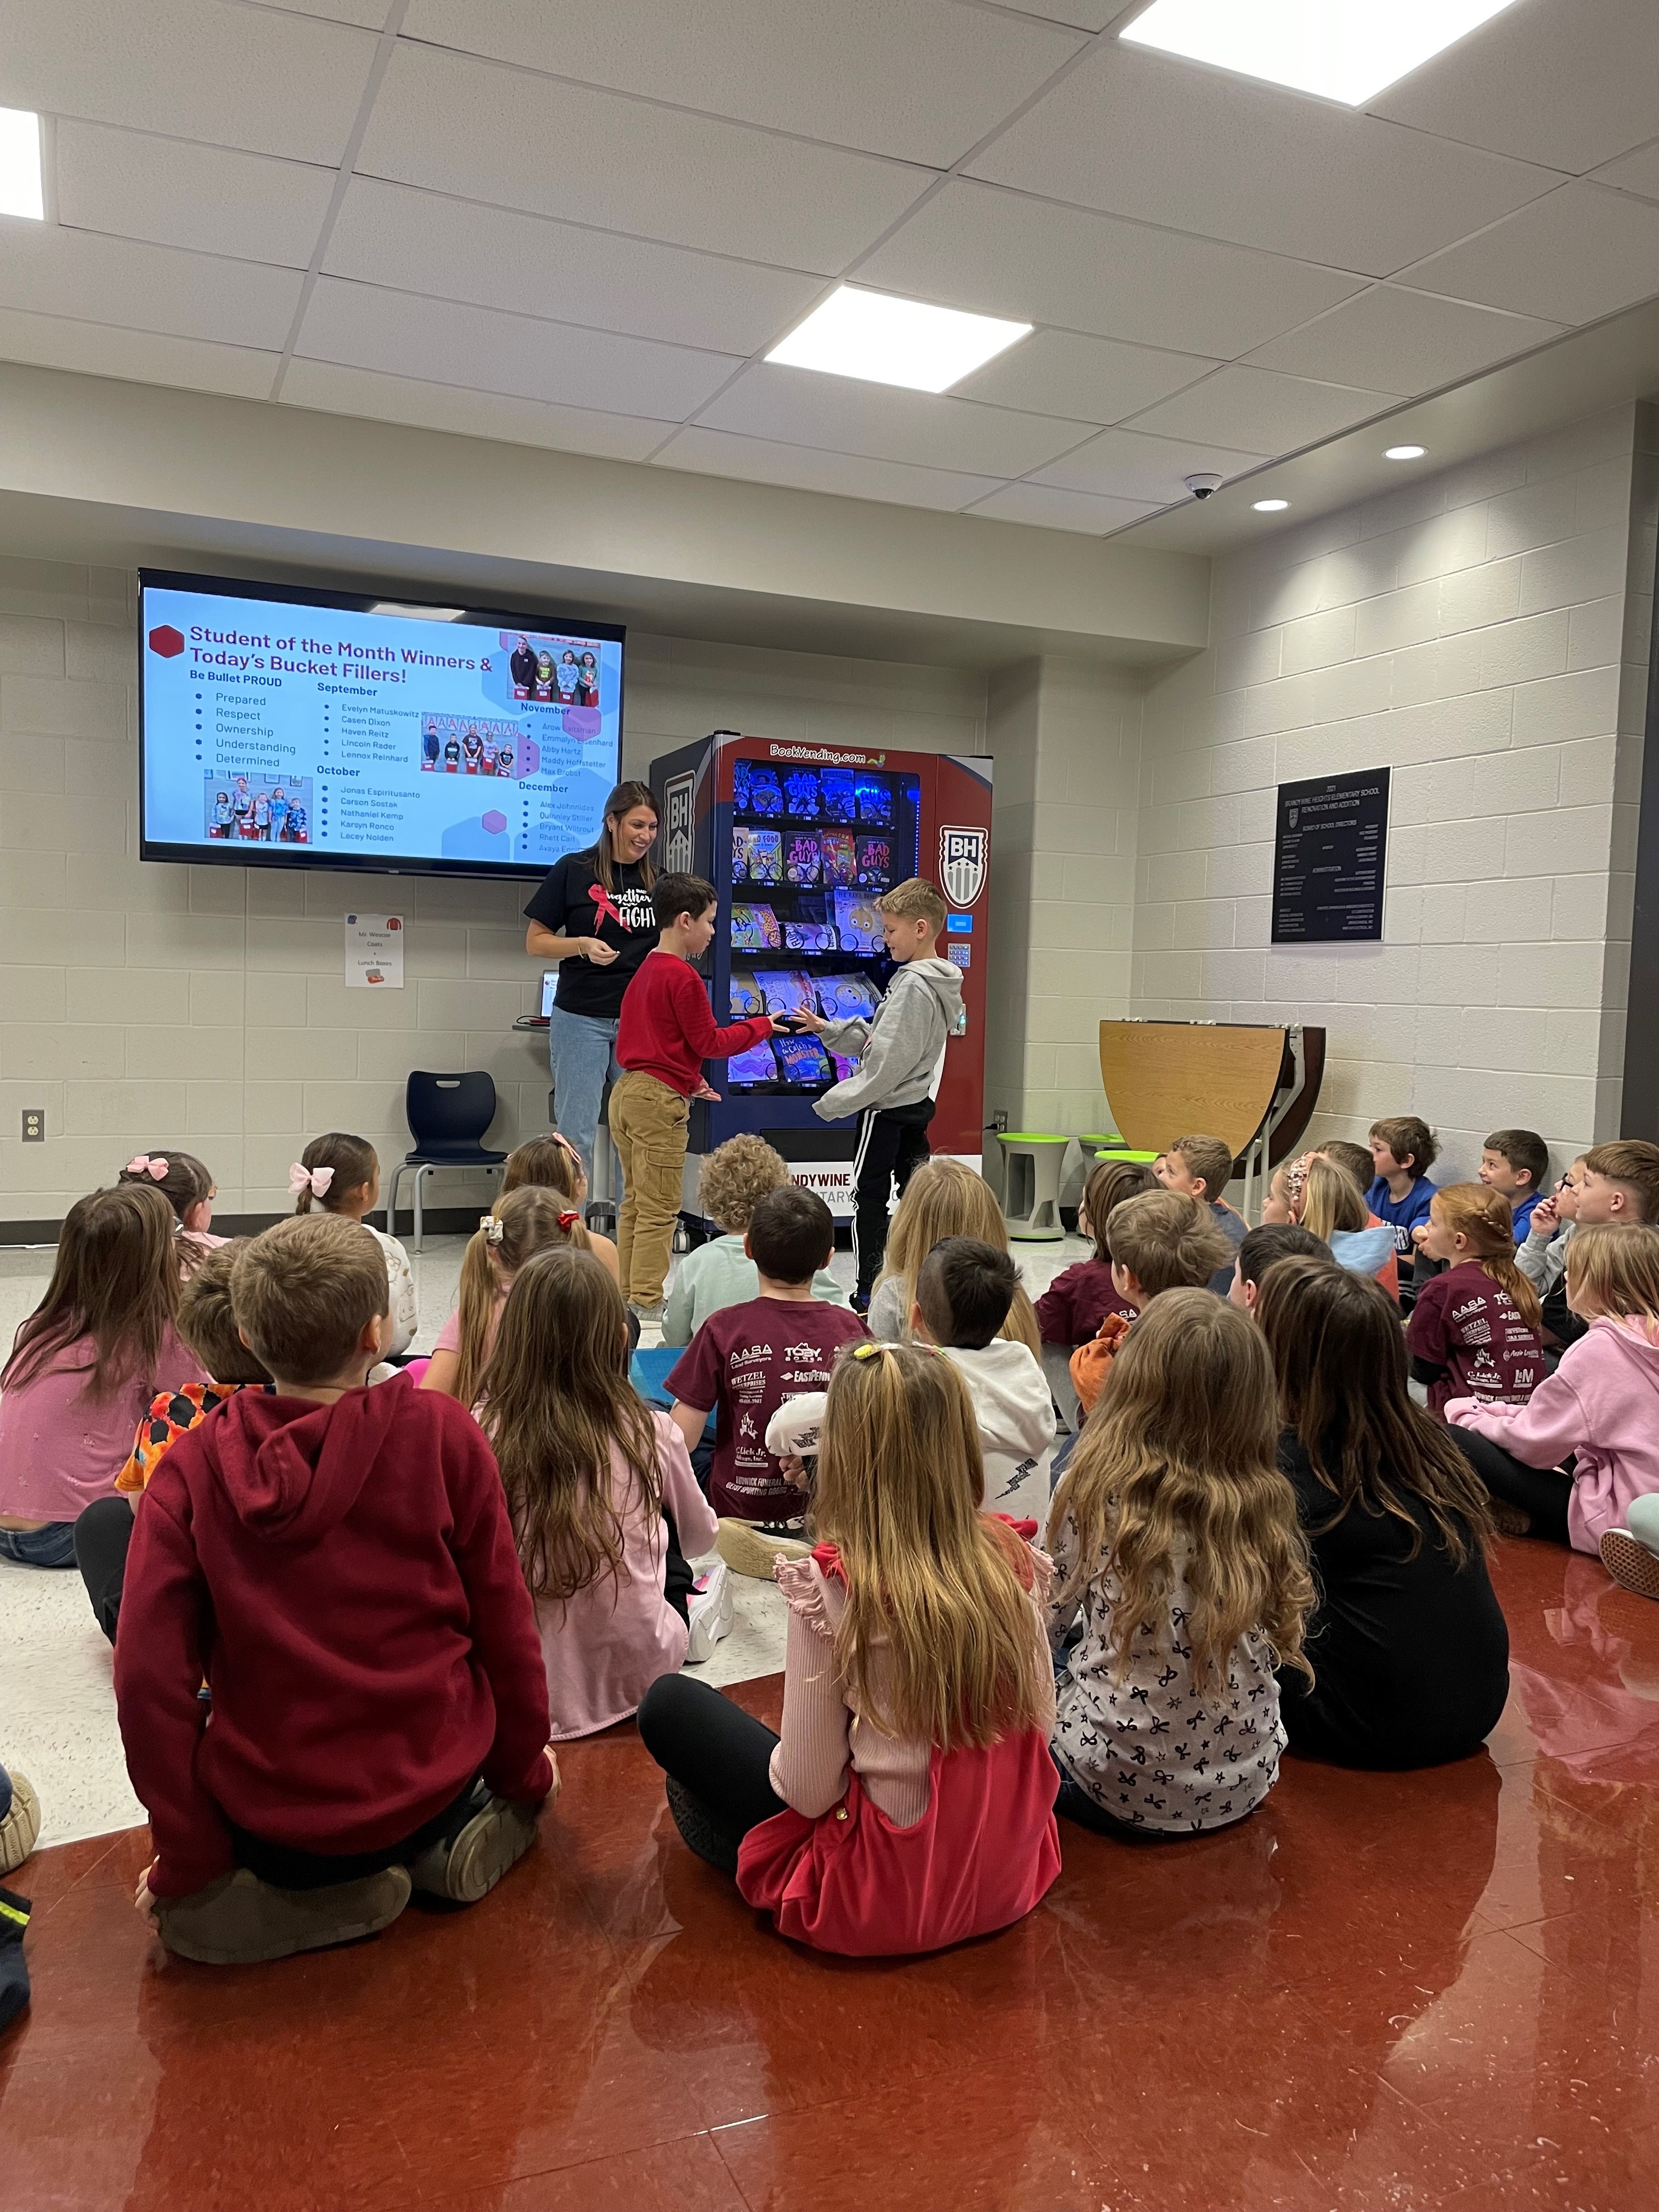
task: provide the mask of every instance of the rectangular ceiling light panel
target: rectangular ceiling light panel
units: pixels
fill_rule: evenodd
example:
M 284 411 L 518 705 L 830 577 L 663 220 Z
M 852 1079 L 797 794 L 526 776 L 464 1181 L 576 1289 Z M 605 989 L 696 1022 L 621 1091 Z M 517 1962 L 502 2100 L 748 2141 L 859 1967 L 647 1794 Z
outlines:
M 768 362 L 935 393 L 943 392 L 1030 333 L 1033 325 L 949 309 L 843 284 L 764 357 Z
M 1155 0 L 1121 34 L 1124 40 L 1358 107 L 1512 4 L 1515 0 Z
M 40 117 L 33 112 L 0 107 L 0 215 L 44 221 L 44 202 Z

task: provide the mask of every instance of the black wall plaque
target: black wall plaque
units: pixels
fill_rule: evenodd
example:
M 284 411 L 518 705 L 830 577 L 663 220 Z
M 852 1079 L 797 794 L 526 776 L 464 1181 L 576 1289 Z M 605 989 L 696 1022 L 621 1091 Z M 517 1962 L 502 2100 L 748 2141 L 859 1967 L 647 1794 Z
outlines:
M 1346 775 L 1312 779 L 1279 786 L 1271 940 L 1275 944 L 1382 939 L 1389 769 L 1382 768 Z

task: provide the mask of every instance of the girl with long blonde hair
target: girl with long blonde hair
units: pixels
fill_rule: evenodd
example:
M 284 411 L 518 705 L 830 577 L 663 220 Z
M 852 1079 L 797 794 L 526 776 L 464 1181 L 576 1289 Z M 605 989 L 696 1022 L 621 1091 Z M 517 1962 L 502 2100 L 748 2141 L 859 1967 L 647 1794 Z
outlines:
M 1278 1465 L 1279 1411 L 1273 1369 L 1261 1332 L 1239 1311 L 1206 1289 L 1176 1289 L 1152 1299 L 1114 1358 L 1111 1385 L 1085 1425 L 1053 1504 L 1048 1534 L 1058 1579 L 1048 1623 L 1057 1650 L 1083 1622 L 1059 1688 L 1054 1752 L 1062 1776 L 1058 1810 L 1100 1832 L 1168 1838 L 1230 1825 L 1255 1810 L 1273 1787 L 1284 1741 L 1276 1670 L 1285 1665 L 1312 1678 L 1302 1644 L 1316 1595 L 1291 1486 Z
M 1459 1396 L 1523 1406 L 1546 1373 L 1537 1292 L 1516 1264 L 1512 1212 L 1502 1195 L 1479 1183 L 1461 1183 L 1436 1191 L 1427 1224 L 1419 1232 L 1421 1250 L 1428 1257 L 1448 1264 L 1418 1289 L 1406 1335 L 1413 1378 L 1426 1386 L 1430 1413 L 1443 1419 L 1447 1402 Z
M 690 1847 L 735 1876 L 746 1901 L 773 1914 L 780 1932 L 824 1950 L 863 1956 L 921 1953 L 1006 1926 L 1032 1909 L 1059 1872 L 1052 1759 L 1053 1678 L 1042 1620 L 1050 1565 L 1004 1522 L 981 1513 L 983 1476 L 972 1403 L 955 1367 L 930 1347 L 864 1343 L 843 1350 L 830 1381 L 818 1454 L 811 1557 L 775 1568 L 789 1613 L 781 1737 L 704 1686 L 675 1676 L 655 1683 L 639 1711 L 640 1735 L 668 1777 L 669 1805 Z
M 555 1741 L 586 1735 L 629 1716 L 656 1678 L 708 1656 L 732 1619 L 726 1569 L 717 1565 L 696 1595 L 685 1554 L 702 1555 L 714 1548 L 718 1523 L 694 1478 L 684 1439 L 667 1413 L 650 1410 L 629 1384 L 627 1316 L 618 1287 L 596 1254 L 546 1249 L 521 1266 L 508 1294 L 481 1389 L 481 1423 L 495 1452 L 541 1634 Z
M 1325 1243 L 1340 1267 L 1357 1274 L 1374 1277 L 1396 1302 L 1399 1295 L 1398 1262 L 1393 1231 L 1371 1213 L 1364 1194 L 1351 1173 L 1322 1152 L 1310 1152 L 1281 1166 L 1274 1174 L 1263 1213 L 1263 1222 L 1285 1221 L 1304 1228 Z
M 589 1250 L 589 1238 L 578 1213 L 557 1193 L 527 1186 L 498 1198 L 493 1209 L 481 1217 L 479 1226 L 465 1249 L 460 1271 L 458 1306 L 442 1327 L 420 1387 L 451 1395 L 470 1407 L 476 1405 L 494 1348 L 502 1312 L 517 1273 L 535 1253 L 550 1249 Z
M 910 1178 L 890 1227 L 883 1270 L 872 1293 L 867 1321 L 872 1335 L 884 1341 L 905 1341 L 921 1267 L 933 1247 L 948 1237 L 967 1237 L 1009 1250 L 1006 1224 L 993 1192 L 984 1178 L 956 1159 L 938 1157 L 924 1163 Z M 1040 1361 L 1042 1340 L 1031 1301 L 1023 1285 L 1018 1287 L 1006 1320 L 997 1333 L 1000 1339 L 1024 1343 Z
M 1567 1250 L 1565 1278 L 1568 1304 L 1587 1325 L 1585 1334 L 1564 1352 L 1558 1367 L 1521 1405 L 1460 1395 L 1447 1401 L 1444 1415 L 1494 1500 L 1501 1526 L 1599 1555 L 1615 1577 L 1650 1596 L 1659 1596 L 1659 1562 L 1632 1531 L 1650 1529 L 1659 1539 L 1659 1514 L 1648 1520 L 1659 1493 L 1659 1229 L 1634 1224 L 1579 1225 Z

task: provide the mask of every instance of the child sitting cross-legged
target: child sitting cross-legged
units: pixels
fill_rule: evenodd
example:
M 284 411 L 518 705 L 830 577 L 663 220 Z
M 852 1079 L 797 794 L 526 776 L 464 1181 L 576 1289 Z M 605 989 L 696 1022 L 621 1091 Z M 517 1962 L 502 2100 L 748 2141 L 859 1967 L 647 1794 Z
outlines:
M 845 1306 L 827 1304 L 813 1297 L 813 1280 L 833 1251 L 834 1222 L 822 1198 L 792 1184 L 765 1194 L 754 1205 L 744 1248 L 757 1268 L 758 1297 L 713 1312 L 665 1379 L 664 1389 L 674 1401 L 672 1415 L 690 1450 L 700 1442 L 709 1412 L 716 1413 L 716 1437 L 709 1482 L 710 1501 L 721 1517 L 718 1541 L 720 1557 L 738 1572 L 769 1580 L 776 1557 L 805 1557 L 804 1487 L 766 1446 L 767 1426 L 784 1400 L 824 1388 L 840 1346 L 866 1339 L 865 1323 Z
M 986 1510 L 1030 1525 L 1033 1534 L 1048 1510 L 1055 1419 L 1050 1392 L 1041 1366 L 1026 1346 L 997 1337 L 1018 1279 L 1015 1264 L 1008 1253 L 969 1238 L 948 1238 L 935 1246 L 921 1267 L 909 1327 L 911 1341 L 936 1346 L 961 1372 L 973 1402 L 984 1462 Z M 817 1451 L 826 1401 L 822 1395 L 788 1400 L 769 1424 L 766 1436 L 769 1450 L 797 1459 Z
M 1419 1288 L 1406 1334 L 1413 1379 L 1427 1385 L 1430 1413 L 1443 1419 L 1447 1401 L 1460 1396 L 1523 1406 L 1546 1372 L 1536 1291 L 1516 1265 L 1511 1214 L 1507 1200 L 1477 1182 L 1443 1187 L 1434 1195 L 1428 1224 L 1419 1233 L 1425 1255 L 1447 1266 Z
M 1114 1207 L 1129 1199 L 1163 1187 L 1148 1165 L 1126 1161 L 1107 1161 L 1097 1164 L 1087 1179 L 1079 1212 L 1078 1233 L 1093 1239 L 1094 1255 L 1062 1270 L 1036 1303 L 1036 1314 L 1042 1341 L 1073 1348 L 1094 1338 L 1108 1314 L 1131 1315 L 1113 1283 L 1110 1254 L 1106 1243 L 1106 1224 Z
M 1066 1650 L 1082 1613 L 1082 1640 L 1071 1644 L 1059 1686 L 1054 1753 L 1061 1773 L 1056 1810 L 1100 1833 L 1168 1838 L 1229 1826 L 1253 1812 L 1273 1786 L 1284 1741 L 1276 1669 L 1285 1665 L 1310 1674 L 1301 1647 L 1316 1595 L 1291 1486 L 1276 1462 L 1279 1415 L 1273 1368 L 1261 1334 L 1242 1312 L 1202 1287 L 1162 1292 L 1133 1325 L 1114 1361 L 1110 1387 L 1085 1425 L 1054 1500 L 1048 1534 L 1056 1572 L 1048 1625 L 1055 1650 Z
M 1494 1530 L 1486 1494 L 1452 1437 L 1410 1398 L 1399 1313 L 1378 1285 L 1318 1259 L 1296 1258 L 1274 1265 L 1265 1276 L 1255 1312 L 1275 1367 L 1285 1426 L 1279 1449 L 1311 1547 L 1320 1598 L 1304 1642 L 1314 1679 L 1280 1671 L 1281 1711 L 1292 1752 L 1351 1766 L 1394 1770 L 1431 1765 L 1474 1753 L 1498 1722 L 1508 1694 L 1508 1631 L 1487 1571 L 1484 1550 Z
M 155 1854 L 136 1899 L 169 1950 L 213 1964 L 249 1964 L 353 1939 L 385 1928 L 418 1888 L 457 1903 L 481 1898 L 534 1841 L 536 1808 L 555 1786 L 541 1648 L 498 1472 L 475 1421 L 441 1394 L 421 1393 L 406 1376 L 366 1388 L 387 1333 L 388 1280 L 380 1247 L 348 1220 L 289 1218 L 250 1243 L 235 1261 L 231 1290 L 238 1326 L 273 1375 L 275 1395 L 245 1390 L 173 1445 L 154 1473 L 136 1520 L 115 1656 L 116 1698 L 130 1776 L 148 1811 Z
M 579 1149 L 558 1131 L 550 1131 L 524 1141 L 509 1152 L 502 1170 L 499 1196 L 527 1186 L 550 1190 L 562 1197 L 562 1209 L 583 1213 L 588 1196 L 588 1182 Z M 615 1280 L 620 1278 L 616 1243 L 591 1228 L 586 1229 L 588 1248 L 600 1258 Z
M 1041 1620 L 1050 1567 L 1002 1521 L 981 1512 L 983 1476 L 973 1408 L 959 1370 L 928 1347 L 864 1342 L 841 1354 L 830 1382 L 818 1459 L 811 1556 L 776 1569 L 789 1614 L 781 1737 L 709 1686 L 678 1675 L 659 1679 L 641 1705 L 640 1737 L 667 1777 L 668 1802 L 683 1838 L 702 1858 L 734 1875 L 744 1899 L 772 1915 L 780 1933 L 820 1950 L 860 1956 L 921 1954 L 1006 1927 L 1033 1909 L 1060 1871 L 1048 1745 L 1054 1686 Z
M 730 1585 L 722 1564 L 699 1595 L 685 1558 L 714 1548 L 716 1519 L 693 1478 L 684 1441 L 667 1413 L 650 1410 L 629 1384 L 627 1315 L 618 1286 L 596 1254 L 550 1250 L 534 1255 L 516 1276 L 483 1384 L 481 1423 L 495 1452 L 539 1628 L 555 1741 L 586 1735 L 632 1715 L 652 1680 L 708 1656 L 731 1621 Z
M 765 1196 L 792 1183 L 787 1164 L 774 1147 L 754 1134 L 738 1134 L 715 1148 L 702 1162 L 699 1187 L 699 1206 L 723 1233 L 685 1255 L 677 1268 L 665 1301 L 661 1340 L 668 1346 L 687 1346 L 707 1319 L 717 1310 L 750 1301 L 758 1295 L 758 1273 L 744 1243 L 755 1206 Z M 814 1276 L 811 1295 L 828 1304 L 848 1304 L 848 1293 L 823 1267 Z
M 312 1140 L 289 1170 L 289 1187 L 295 1198 L 295 1212 L 304 1216 L 316 1207 L 360 1224 L 379 1243 L 387 1266 L 392 1328 L 385 1354 L 389 1360 L 406 1353 L 418 1329 L 418 1304 L 407 1252 L 397 1238 L 374 1227 L 366 1217 L 380 1203 L 380 1168 L 375 1148 L 366 1139 L 343 1132 L 331 1132 Z
M 1601 1557 L 1612 1571 L 1632 1562 L 1630 1528 L 1638 1528 L 1659 1491 L 1659 1231 L 1638 1224 L 1585 1226 L 1581 1223 L 1567 1251 L 1566 1279 L 1568 1303 L 1588 1325 L 1585 1334 L 1565 1351 L 1555 1374 L 1540 1381 L 1524 1404 L 1495 1403 L 1474 1396 L 1454 1396 L 1445 1405 L 1445 1417 L 1498 1507 L 1499 1524 L 1513 1534 L 1531 1534 Z
M 21 1323 L 0 1378 L 0 1559 L 37 1567 L 73 1567 L 75 1523 L 87 1507 L 106 1496 L 131 1449 L 135 1431 L 157 1390 L 208 1381 L 206 1370 L 176 1332 L 180 1285 L 174 1213 L 161 1191 L 136 1184 L 92 1193 L 72 1205 L 62 1224 L 52 1277 L 39 1306 Z
M 458 1307 L 443 1325 L 419 1387 L 424 1390 L 452 1395 L 469 1408 L 477 1405 L 507 1297 L 519 1269 L 537 1252 L 551 1249 L 591 1249 L 589 1233 L 561 1191 L 524 1186 L 498 1199 L 467 1244 L 460 1270 Z
M 1233 1248 L 1206 1204 L 1188 1194 L 1167 1188 L 1127 1200 L 1115 1207 L 1106 1225 L 1114 1280 L 1122 1302 L 1134 1315 L 1140 1315 L 1153 1298 L 1178 1288 L 1205 1288 L 1227 1263 Z M 1095 1339 L 1078 1349 L 1070 1364 L 1070 1374 L 1085 1418 L 1103 1391 L 1115 1354 L 1130 1333 L 1132 1323 L 1119 1313 L 1106 1316 Z
M 226 1240 L 209 1253 L 180 1291 L 177 1326 L 179 1337 L 212 1380 L 185 1380 L 157 1394 L 138 1426 L 131 1454 L 114 1478 L 114 1492 L 89 1504 L 74 1525 L 75 1555 L 98 1624 L 112 1643 L 115 1641 L 127 1554 L 139 1501 L 163 1455 L 176 1441 L 246 1387 L 271 1388 L 269 1371 L 240 1337 L 232 1308 L 231 1279 L 235 1263 L 247 1240 Z

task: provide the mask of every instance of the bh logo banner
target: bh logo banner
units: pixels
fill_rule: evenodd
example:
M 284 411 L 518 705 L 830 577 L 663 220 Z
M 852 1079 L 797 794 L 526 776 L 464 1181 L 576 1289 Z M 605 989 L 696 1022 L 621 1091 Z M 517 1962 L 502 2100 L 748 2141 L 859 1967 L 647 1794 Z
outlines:
M 941 884 L 949 902 L 960 908 L 972 907 L 984 887 L 989 836 L 985 829 L 948 826 L 940 830 L 939 854 Z

